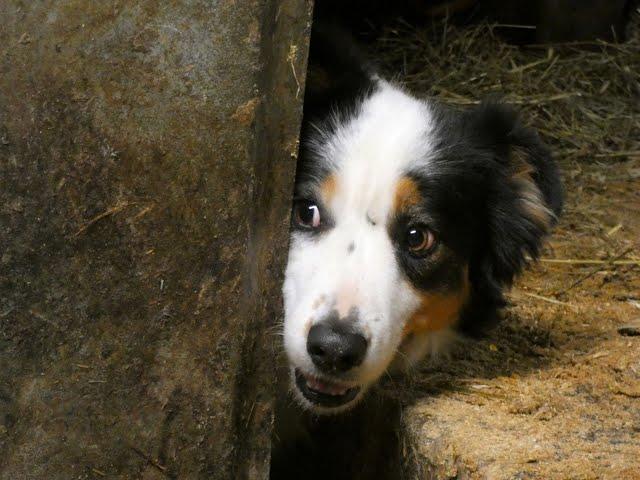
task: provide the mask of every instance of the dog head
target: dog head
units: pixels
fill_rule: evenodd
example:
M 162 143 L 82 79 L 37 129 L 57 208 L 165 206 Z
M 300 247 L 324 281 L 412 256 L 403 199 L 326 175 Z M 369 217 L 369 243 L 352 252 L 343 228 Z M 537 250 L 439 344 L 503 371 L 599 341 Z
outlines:
M 365 86 L 353 91 L 343 86 L 327 91 L 334 101 L 305 100 L 305 104 L 320 107 L 305 117 L 292 218 L 292 234 L 284 287 L 285 314 L 284 337 L 294 395 L 304 407 L 318 413 L 336 413 L 351 408 L 387 369 L 393 366 L 409 366 L 433 349 L 457 327 L 475 331 L 503 303 L 501 290 L 510 284 L 530 256 L 536 258 L 542 240 L 561 208 L 562 193 L 557 168 L 535 133 L 523 126 L 509 108 L 492 102 L 461 113 L 411 96 L 400 88 L 360 70 Z M 347 86 L 359 75 L 351 74 Z

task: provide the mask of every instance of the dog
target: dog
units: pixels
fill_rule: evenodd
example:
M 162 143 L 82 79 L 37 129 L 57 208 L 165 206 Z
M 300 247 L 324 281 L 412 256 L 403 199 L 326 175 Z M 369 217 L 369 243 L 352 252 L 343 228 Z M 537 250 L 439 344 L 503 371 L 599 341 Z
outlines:
M 326 26 L 316 26 L 312 33 L 298 167 L 292 213 L 291 242 L 283 289 L 284 307 L 284 346 L 290 372 L 290 391 L 303 408 L 316 414 L 336 414 L 353 408 L 385 372 L 409 369 L 427 355 L 439 352 L 459 333 L 480 334 L 496 321 L 505 302 L 503 294 L 530 259 L 537 258 L 543 242 L 562 210 L 563 190 L 557 165 L 536 133 L 524 125 L 511 108 L 493 100 L 460 112 L 432 100 L 419 99 L 399 86 L 381 77 L 344 33 Z

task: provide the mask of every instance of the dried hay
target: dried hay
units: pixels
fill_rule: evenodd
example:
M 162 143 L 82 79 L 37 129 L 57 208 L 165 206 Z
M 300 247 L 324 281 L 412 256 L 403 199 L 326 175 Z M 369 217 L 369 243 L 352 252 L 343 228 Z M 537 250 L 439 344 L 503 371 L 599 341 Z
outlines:
M 513 46 L 497 35 L 497 25 L 483 24 L 463 27 L 451 25 L 446 19 L 435 23 L 430 28 L 417 27 L 401 22 L 386 28 L 374 45 L 377 57 L 388 72 L 397 75 L 398 81 L 416 93 L 438 98 L 446 103 L 460 106 L 476 104 L 483 98 L 499 95 L 507 102 L 518 105 L 527 121 L 536 128 L 552 147 L 558 160 L 633 159 L 640 157 L 640 12 L 634 12 L 628 42 L 614 43 L 602 41 L 541 45 Z

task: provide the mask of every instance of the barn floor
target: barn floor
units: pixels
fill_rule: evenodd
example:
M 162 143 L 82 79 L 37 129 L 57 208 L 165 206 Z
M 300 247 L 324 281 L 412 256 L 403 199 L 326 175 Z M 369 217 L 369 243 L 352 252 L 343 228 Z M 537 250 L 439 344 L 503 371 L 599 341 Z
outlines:
M 400 448 L 409 478 L 568 479 L 640 479 L 640 67 L 640 30 L 637 12 L 628 42 L 622 45 L 598 43 L 517 48 L 504 44 L 489 26 L 458 28 L 443 24 L 434 34 L 403 25 L 389 29 L 375 44 L 390 71 L 403 71 L 398 79 L 414 92 L 438 97 L 449 103 L 465 105 L 495 91 L 504 91 L 506 100 L 521 106 L 525 117 L 552 146 L 562 168 L 567 192 L 566 209 L 538 264 L 532 266 L 514 287 L 504 321 L 483 340 L 459 343 L 450 356 L 428 363 L 406 385 L 389 382 L 387 396 L 401 395 L 404 406 L 401 422 Z

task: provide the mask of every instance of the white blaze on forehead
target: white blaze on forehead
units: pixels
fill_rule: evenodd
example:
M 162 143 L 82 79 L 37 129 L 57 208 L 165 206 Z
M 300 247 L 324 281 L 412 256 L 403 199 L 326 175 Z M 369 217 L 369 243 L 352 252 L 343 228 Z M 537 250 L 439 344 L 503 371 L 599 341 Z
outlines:
M 352 118 L 345 122 L 335 126 L 335 133 L 326 139 L 326 144 L 315 152 L 336 170 L 337 190 L 330 206 L 335 215 L 366 215 L 376 223 L 383 223 L 392 204 L 396 183 L 412 164 L 426 158 L 431 149 L 430 134 L 433 128 L 433 118 L 426 103 L 410 96 L 400 89 L 385 82 L 381 82 L 379 89 L 364 101 Z

